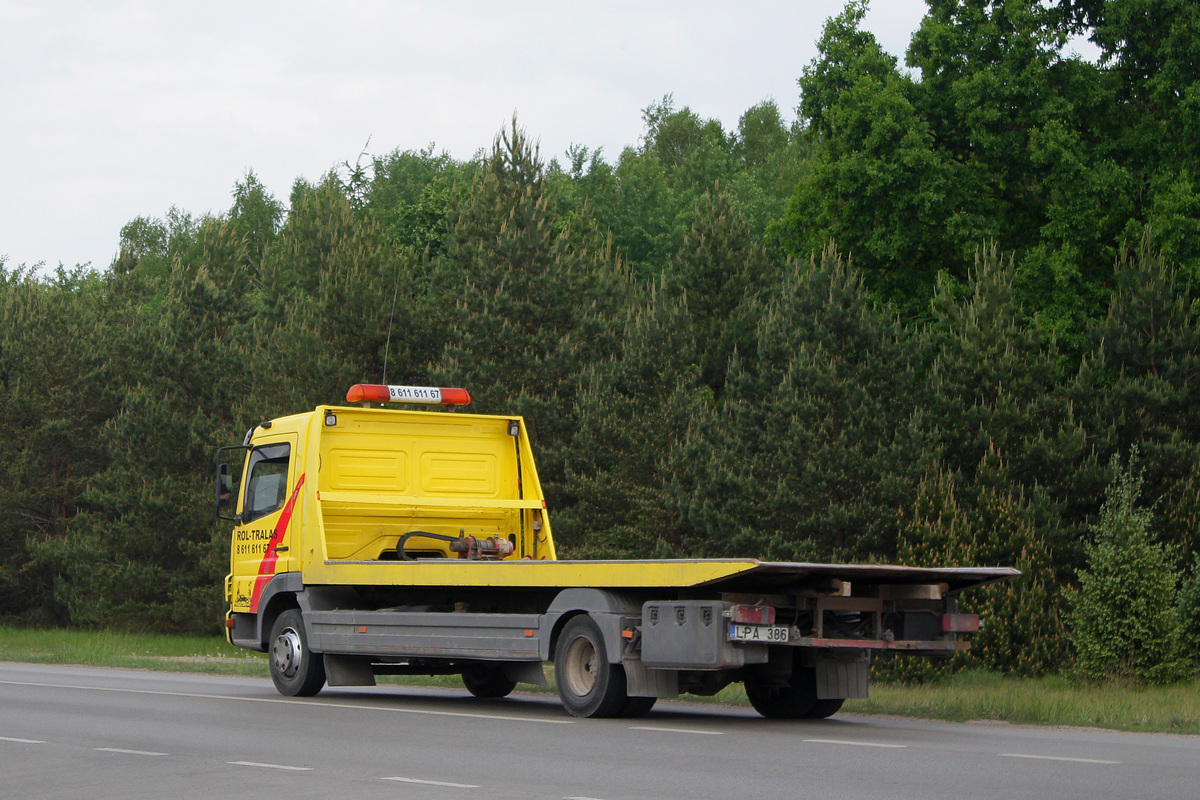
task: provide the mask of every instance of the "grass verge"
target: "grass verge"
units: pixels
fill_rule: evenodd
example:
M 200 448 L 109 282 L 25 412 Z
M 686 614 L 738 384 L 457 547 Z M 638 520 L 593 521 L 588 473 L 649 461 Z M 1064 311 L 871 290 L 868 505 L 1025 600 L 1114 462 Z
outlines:
M 176 636 L 114 632 L 0 627 L 0 660 L 34 663 L 68 664 L 243 675 L 266 675 L 267 665 L 264 654 L 233 647 L 223 639 L 215 637 Z
M 1055 676 L 1033 679 L 1010 678 L 986 672 L 968 671 L 932 685 L 914 686 L 891 684 L 873 684 L 870 699 L 848 701 L 844 710 L 862 713 L 879 713 L 957 721 L 992 721 L 1022 724 L 1097 727 L 1131 731 L 1200 734 L 1200 680 L 1168 686 L 1147 686 L 1124 683 L 1086 684 Z
M 1098 727 L 1132 731 L 1200 734 L 1200 680 L 1161 688 L 1123 684 L 1079 684 L 1058 676 L 1033 679 L 1010 678 L 986 672 L 964 672 L 938 683 L 919 686 L 873 683 L 870 699 L 847 701 L 844 711 L 869 714 L 885 714 L 954 721 L 984 721 L 1041 725 Z M 72 664 L 266 677 L 268 669 L 264 654 L 232 647 L 220 638 L 64 630 L 41 630 L 0 627 L 0 660 L 37 663 Z M 387 678 L 381 682 L 461 688 L 457 675 L 414 678 Z M 712 698 L 687 698 L 703 701 L 739 705 L 748 704 L 740 684 L 726 688 Z

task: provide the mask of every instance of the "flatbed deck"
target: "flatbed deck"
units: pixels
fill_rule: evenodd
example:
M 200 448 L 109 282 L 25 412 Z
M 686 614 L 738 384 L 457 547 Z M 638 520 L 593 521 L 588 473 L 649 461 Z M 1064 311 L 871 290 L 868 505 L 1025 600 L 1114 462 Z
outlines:
M 464 559 L 432 559 L 407 562 L 383 561 L 332 561 L 310 566 L 304 572 L 305 585 L 384 585 L 426 587 L 564 588 L 583 587 L 626 589 L 649 588 L 705 588 L 733 592 L 769 592 L 782 594 L 810 589 L 818 583 L 838 580 L 853 584 L 892 585 L 945 584 L 948 594 L 1017 576 L 1017 570 L 1002 567 L 924 568 L 885 565 L 830 564 L 797 562 L 765 562 L 754 559 L 723 559 L 544 561 L 472 561 Z

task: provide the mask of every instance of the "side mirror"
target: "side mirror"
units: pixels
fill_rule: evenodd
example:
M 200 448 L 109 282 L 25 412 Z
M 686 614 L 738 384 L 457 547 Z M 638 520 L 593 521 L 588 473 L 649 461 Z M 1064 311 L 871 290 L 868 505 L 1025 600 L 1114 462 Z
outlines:
M 240 517 L 237 513 L 238 497 L 245 458 L 249 448 L 241 446 L 219 448 L 216 461 L 216 472 L 214 484 L 215 500 L 215 513 L 218 518 L 240 523 Z

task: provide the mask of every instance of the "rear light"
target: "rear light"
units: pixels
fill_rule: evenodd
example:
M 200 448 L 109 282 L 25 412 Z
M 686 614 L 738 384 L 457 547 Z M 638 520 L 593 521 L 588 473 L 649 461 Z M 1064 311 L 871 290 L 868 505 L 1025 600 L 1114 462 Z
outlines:
M 774 625 L 776 618 L 776 608 L 768 606 L 737 604 L 730 607 L 730 618 L 732 622 L 740 624 Z
M 946 633 L 963 633 L 978 632 L 981 628 L 981 622 L 979 616 L 974 614 L 944 614 L 942 617 L 942 630 Z

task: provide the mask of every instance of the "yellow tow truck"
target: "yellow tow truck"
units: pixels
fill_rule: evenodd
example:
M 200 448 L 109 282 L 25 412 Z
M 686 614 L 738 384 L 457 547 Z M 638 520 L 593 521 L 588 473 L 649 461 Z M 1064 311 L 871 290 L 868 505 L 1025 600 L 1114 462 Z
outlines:
M 230 574 L 225 579 L 227 639 L 235 645 L 269 653 L 270 675 L 282 695 L 309 696 L 328 686 L 373 685 L 382 674 L 458 674 L 475 697 L 504 697 L 519 683 L 546 684 L 543 664 L 551 661 L 561 702 L 570 714 L 582 717 L 638 716 L 648 712 L 656 700 L 689 693 L 708 695 L 741 680 L 756 711 L 769 718 L 826 718 L 848 698 L 867 697 L 869 658 L 880 651 L 942 656 L 970 647 L 962 636 L 980 629 L 979 617 L 956 611 L 960 591 L 1018 575 L 1010 568 L 914 568 L 897 566 L 762 562 L 755 559 L 559 560 L 524 421 L 521 417 L 389 408 L 384 404 L 467 405 L 470 395 L 463 389 L 359 384 L 349 390 L 346 403 L 263 422 L 248 431 L 242 445 L 219 448 L 216 461 L 216 514 L 233 522 Z

